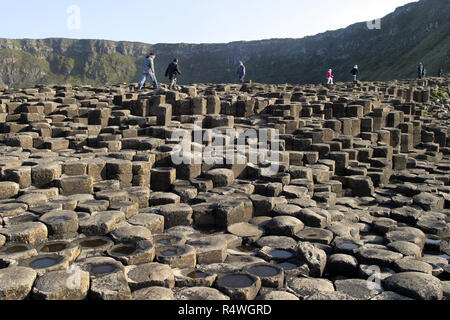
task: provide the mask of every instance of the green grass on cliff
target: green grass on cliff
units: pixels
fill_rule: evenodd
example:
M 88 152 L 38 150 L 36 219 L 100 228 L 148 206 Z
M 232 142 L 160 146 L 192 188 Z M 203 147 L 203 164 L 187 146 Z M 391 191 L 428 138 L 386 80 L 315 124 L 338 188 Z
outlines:
M 115 53 L 111 55 L 103 55 L 91 56 L 85 63 L 85 79 L 96 81 L 103 83 L 109 83 L 109 84 L 121 82 L 130 82 L 136 74 L 137 70 L 135 58 L 122 55 L 118 53 Z
M 51 73 L 50 68 L 50 64 L 47 60 L 39 58 L 32 54 L 27 52 L 8 49 L 0 49 L 0 75 L 3 83 L 17 83 L 23 86 L 30 86 L 41 81 L 45 76 Z

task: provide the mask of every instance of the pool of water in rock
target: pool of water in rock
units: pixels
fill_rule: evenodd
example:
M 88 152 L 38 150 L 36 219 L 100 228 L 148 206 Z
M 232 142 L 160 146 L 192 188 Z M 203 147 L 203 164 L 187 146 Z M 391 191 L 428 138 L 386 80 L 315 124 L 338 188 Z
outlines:
M 100 239 L 94 239 L 92 240 L 86 240 L 81 242 L 80 244 L 82 247 L 89 248 L 93 248 L 100 247 L 108 243 L 104 240 Z
M 197 270 L 195 271 L 193 271 L 186 275 L 190 278 L 195 279 L 203 279 L 208 277 L 208 274 L 205 273 Z
M 374 256 L 379 254 L 379 252 L 372 249 L 371 250 L 367 250 L 366 249 L 365 254 L 369 256 Z
M 173 256 L 177 254 L 177 251 L 173 250 L 164 250 L 166 251 L 162 251 L 161 254 L 161 255 L 166 256 Z
M 279 263 L 276 265 L 284 269 L 285 270 L 292 270 L 297 268 L 301 266 L 300 265 L 290 262 L 281 262 L 283 263 Z
M 352 250 L 356 249 L 360 247 L 359 245 L 351 241 L 344 241 L 340 243 L 339 242 L 338 247 L 339 249 L 348 250 Z
M 50 257 L 45 257 L 32 261 L 29 265 L 30 267 L 39 269 L 46 268 L 50 267 L 57 264 L 59 259 Z
M 222 286 L 232 288 L 243 288 L 251 286 L 254 282 L 254 281 L 250 276 L 241 274 L 236 274 L 232 275 L 228 275 L 221 278 L 220 282 Z
M 117 267 L 111 264 L 99 264 L 101 265 L 96 265 L 92 266 L 91 271 L 92 274 L 101 274 L 115 272 L 113 271 L 117 270 Z
M 56 223 L 62 223 L 68 221 L 68 219 L 66 218 L 59 218 L 52 220 Z
M 27 251 L 29 249 L 25 246 L 18 245 L 16 246 L 12 246 L 7 248 L 6 251 L 7 253 L 11 254 L 15 253 L 19 253 Z
M 291 252 L 286 250 L 281 250 L 277 249 L 269 252 L 269 255 L 278 260 L 284 260 L 292 258 L 295 255 Z
M 122 246 L 117 248 L 116 248 L 112 250 L 112 253 L 117 256 L 127 256 L 132 254 L 137 250 L 132 246 Z
M 63 243 L 56 243 L 54 244 L 50 244 L 46 245 L 39 250 L 42 252 L 52 253 L 55 252 L 59 252 L 67 248 L 67 245 Z
M 261 265 L 252 267 L 249 269 L 250 273 L 251 273 L 257 276 L 264 277 L 271 277 L 276 275 L 279 274 L 279 270 L 274 267 L 267 265 Z

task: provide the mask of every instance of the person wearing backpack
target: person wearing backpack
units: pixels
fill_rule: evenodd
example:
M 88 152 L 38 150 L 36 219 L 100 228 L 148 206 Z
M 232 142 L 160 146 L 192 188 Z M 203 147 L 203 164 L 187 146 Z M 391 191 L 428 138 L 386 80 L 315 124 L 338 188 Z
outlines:
M 170 83 L 169 90 L 175 89 L 177 81 L 177 75 L 181 75 L 178 64 L 178 59 L 174 59 L 169 65 L 165 73 L 165 77 L 169 77 Z

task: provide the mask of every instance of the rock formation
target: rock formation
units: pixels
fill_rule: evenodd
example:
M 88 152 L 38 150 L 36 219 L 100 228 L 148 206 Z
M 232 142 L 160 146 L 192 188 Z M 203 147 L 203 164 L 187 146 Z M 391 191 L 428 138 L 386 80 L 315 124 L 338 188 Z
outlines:
M 343 83 L 328 87 L 320 85 L 202 84 L 181 87 L 180 91 L 168 91 L 165 84 L 157 93 L 145 87 L 143 93 L 136 93 L 136 84 L 109 86 L 38 86 L 26 89 L 0 88 L 0 299 L 166 299 L 388 299 L 449 299 L 449 242 L 450 184 L 449 79 L 430 78 L 425 80 Z M 438 92 L 448 100 L 435 100 Z

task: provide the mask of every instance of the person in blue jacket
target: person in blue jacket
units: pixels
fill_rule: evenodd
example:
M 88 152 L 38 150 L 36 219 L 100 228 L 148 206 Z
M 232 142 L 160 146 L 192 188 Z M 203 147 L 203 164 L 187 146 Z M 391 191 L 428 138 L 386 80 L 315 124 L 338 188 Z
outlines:
M 145 59 L 143 65 L 143 71 L 142 78 L 139 84 L 138 91 L 140 92 L 146 81 L 148 77 L 150 77 L 154 85 L 154 89 L 157 90 L 159 89 L 158 81 L 157 81 L 155 73 L 154 60 L 156 58 L 156 54 L 154 53 L 150 53 Z
M 240 83 L 244 83 L 245 79 L 246 71 L 246 67 L 245 67 L 243 62 L 241 61 L 240 60 L 240 65 L 238 69 L 237 74 L 238 74 Z

